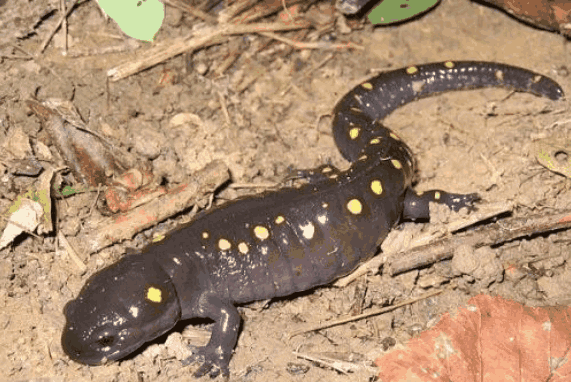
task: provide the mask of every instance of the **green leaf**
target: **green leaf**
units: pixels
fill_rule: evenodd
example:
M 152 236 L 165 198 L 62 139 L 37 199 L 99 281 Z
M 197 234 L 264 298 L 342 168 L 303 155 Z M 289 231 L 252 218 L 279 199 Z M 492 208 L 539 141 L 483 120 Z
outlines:
M 109 16 L 115 20 L 124 33 L 134 38 L 147 41 L 152 41 L 162 24 L 165 14 L 164 5 L 158 0 L 99 0 L 99 5 Z
M 376 7 L 369 13 L 368 17 L 372 24 L 377 25 L 379 24 L 386 25 L 399 22 L 411 18 L 429 10 L 435 6 L 440 0 L 384 0 L 381 4 Z

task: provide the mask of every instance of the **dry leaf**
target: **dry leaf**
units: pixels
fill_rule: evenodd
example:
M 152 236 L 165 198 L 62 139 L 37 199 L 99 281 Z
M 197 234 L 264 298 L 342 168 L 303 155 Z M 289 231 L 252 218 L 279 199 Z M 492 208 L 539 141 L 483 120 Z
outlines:
M 382 381 L 514 381 L 571 381 L 571 362 L 569 362 L 569 353 L 571 346 L 571 311 L 569 307 L 546 307 L 532 308 L 498 297 L 480 295 L 471 299 L 468 306 L 460 309 L 454 314 L 446 313 L 435 327 L 410 341 L 405 349 L 396 349 L 377 359 L 376 364 L 382 369 L 378 377 Z
M 24 231 L 31 232 L 35 231 L 41 220 L 43 215 L 43 208 L 41 204 L 26 198 L 22 198 L 17 208 L 10 216 L 9 221 L 4 230 L 0 239 L 0 249 L 2 249 L 9 244 Z

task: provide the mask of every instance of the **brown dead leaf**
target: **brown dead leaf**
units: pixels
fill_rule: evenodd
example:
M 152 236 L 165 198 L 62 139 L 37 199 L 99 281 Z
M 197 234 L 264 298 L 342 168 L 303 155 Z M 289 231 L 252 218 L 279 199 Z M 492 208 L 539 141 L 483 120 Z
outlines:
M 571 309 L 567 307 L 546 307 L 532 308 L 498 297 L 479 295 L 470 300 L 467 307 L 461 308 L 453 314 L 447 313 L 435 327 L 409 342 L 405 349 L 396 349 L 377 359 L 376 363 L 381 369 L 379 376 L 380 381 L 539 381 L 571 381 L 571 366 L 569 353 L 571 346 Z

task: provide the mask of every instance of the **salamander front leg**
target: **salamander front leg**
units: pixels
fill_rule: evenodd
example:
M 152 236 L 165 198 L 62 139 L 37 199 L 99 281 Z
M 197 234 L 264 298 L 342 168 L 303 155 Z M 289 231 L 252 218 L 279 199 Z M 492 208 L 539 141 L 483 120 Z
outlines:
M 331 165 L 323 165 L 313 169 L 291 170 L 292 174 L 285 179 L 302 179 L 306 181 L 311 184 L 318 184 L 322 182 L 333 180 L 341 175 L 341 171 L 335 167 Z
M 429 207 L 429 202 L 435 202 L 446 205 L 453 211 L 459 211 L 460 209 L 465 207 L 471 210 L 475 208 L 474 203 L 480 200 L 480 196 L 474 193 L 470 194 L 458 194 L 450 193 L 440 190 L 433 190 L 427 191 L 419 195 L 413 189 L 408 189 L 405 196 L 403 215 L 403 218 L 407 220 L 428 219 L 430 218 Z
M 215 378 L 218 374 L 229 375 L 229 364 L 232 353 L 237 341 L 237 337 L 241 319 L 238 311 L 233 304 L 212 294 L 206 294 L 200 297 L 197 316 L 209 318 L 215 321 L 210 340 L 206 346 L 202 347 L 191 347 L 194 354 L 183 362 L 189 364 L 196 361 L 203 363 L 194 374 L 197 379 L 209 373 L 211 378 Z

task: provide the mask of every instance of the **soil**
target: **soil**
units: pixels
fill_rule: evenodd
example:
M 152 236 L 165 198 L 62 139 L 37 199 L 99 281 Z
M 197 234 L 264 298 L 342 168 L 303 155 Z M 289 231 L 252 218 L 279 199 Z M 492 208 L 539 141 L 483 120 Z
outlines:
M 61 32 L 34 61 L 12 45 L 34 53 L 59 17 L 58 13 L 46 15 L 30 34 L 24 33 L 36 23 L 30 9 L 48 9 L 54 5 L 47 0 L 17 3 L 9 0 L 0 7 L 0 24 L 3 17 L 21 17 L 0 41 L 0 86 L 0 142 L 6 141 L 17 128 L 27 135 L 35 149 L 43 128 L 24 102 L 31 97 L 70 99 L 91 128 L 127 151 L 152 163 L 153 169 L 169 185 L 182 182 L 211 160 L 221 159 L 230 167 L 233 183 L 279 184 L 295 168 L 312 168 L 328 162 L 344 169 L 348 166 L 335 147 L 329 125 L 334 104 L 342 95 L 372 73 L 420 63 L 450 60 L 496 61 L 528 68 L 553 78 L 570 93 L 569 46 L 562 36 L 530 27 L 500 11 L 470 1 L 446 0 L 425 16 L 397 26 L 376 28 L 366 24 L 345 35 L 336 30 L 327 37 L 360 45 L 363 50 L 294 50 L 285 55 L 286 44 L 274 43 L 264 51 L 242 56 L 223 76 L 213 78 L 199 74 L 224 58 L 230 46 L 248 52 L 262 37 L 253 35 L 232 39 L 229 44 L 209 48 L 192 56 L 182 55 L 116 83 L 107 81 L 106 71 L 136 56 L 137 51 L 79 56 L 63 55 Z M 498 295 L 531 305 L 569 304 L 569 231 L 523 239 L 477 253 L 483 264 L 477 272 L 458 276 L 451 260 L 395 277 L 383 272 L 361 277 L 345 288 L 325 287 L 283 300 L 250 304 L 240 308 L 244 323 L 231 364 L 231 381 L 366 381 L 378 373 L 373 361 L 394 344 L 401 344 L 436 322 L 439 316 L 479 293 Z M 463 193 L 477 192 L 488 202 L 507 201 L 514 203 L 515 217 L 571 208 L 570 180 L 538 165 L 533 147 L 537 139 L 570 136 L 567 101 L 555 102 L 499 88 L 448 93 L 406 105 L 384 120 L 414 151 L 418 165 L 418 191 L 436 188 Z M 64 355 L 60 343 L 65 303 L 76 296 L 89 275 L 121 257 L 125 252 L 141 249 L 159 231 L 170 229 L 189 217 L 183 214 L 126 242 L 85 255 L 87 273 L 71 272 L 65 253 L 53 234 L 24 236 L 0 252 L 0 361 L 0 381 L 189 381 L 196 365 L 184 366 L 180 361 L 190 355 L 187 344 L 201 345 L 208 340 L 209 324 L 182 325 L 126 360 L 95 368 L 77 364 Z M 68 17 L 69 51 L 123 44 L 127 39 L 112 21 L 106 22 L 94 2 L 85 2 Z M 54 201 L 55 228 L 71 238 L 89 227 L 96 193 L 86 193 Z M 382 315 L 289 338 L 289 332 L 400 301 L 445 286 L 445 293 Z M 13 176 L 4 162 L 0 162 L 0 207 L 4 210 L 38 180 L 33 176 Z M 157 40 L 187 35 L 196 22 L 167 7 L 167 20 Z M 295 352 L 320 359 L 325 357 L 354 365 L 354 370 L 347 374 L 297 356 Z M 216 203 L 264 189 L 225 188 L 217 194 Z M 170 120 L 183 112 L 197 115 L 203 123 L 173 127 Z M 258 80 L 239 92 L 237 88 L 255 70 Z M 423 230 L 427 225 L 406 224 L 404 229 Z M 165 73 L 174 79 L 164 84 Z M 228 115 L 220 108 L 223 99 Z M 51 167 L 62 165 L 54 158 Z M 503 272 L 513 266 L 518 272 Z

